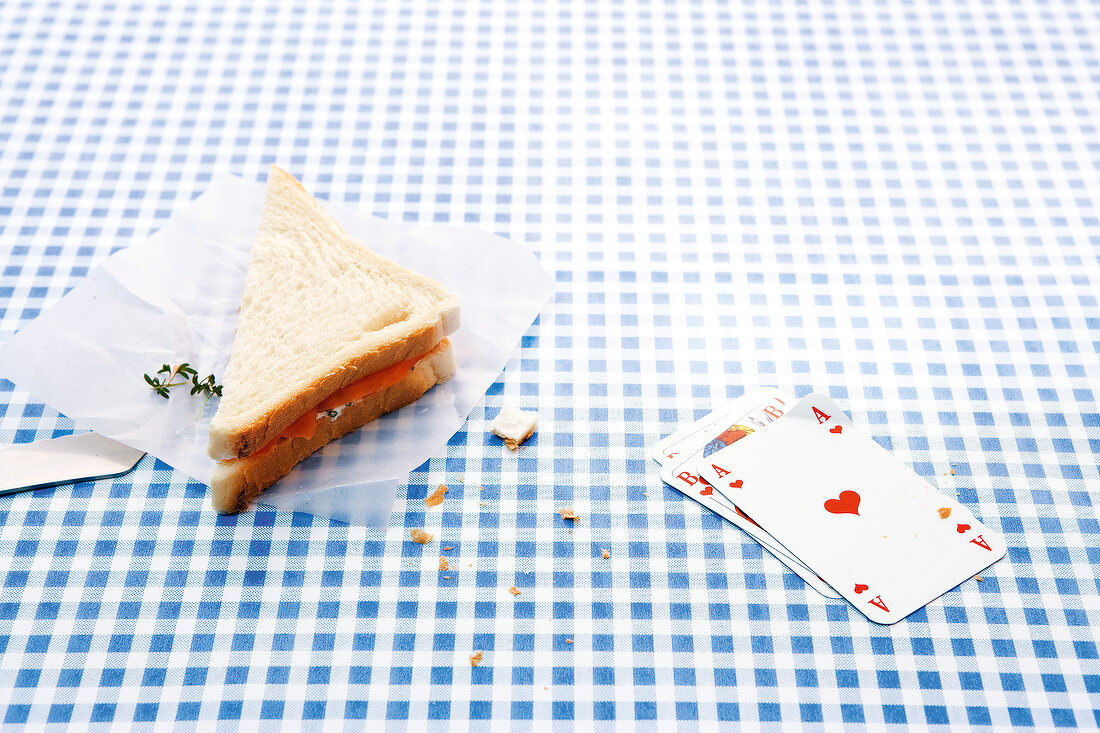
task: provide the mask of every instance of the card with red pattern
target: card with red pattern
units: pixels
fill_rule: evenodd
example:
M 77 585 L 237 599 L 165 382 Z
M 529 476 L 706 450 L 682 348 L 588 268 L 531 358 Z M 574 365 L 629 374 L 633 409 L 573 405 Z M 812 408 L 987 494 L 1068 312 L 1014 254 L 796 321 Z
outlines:
M 953 497 L 940 492 L 854 425 L 838 405 L 823 394 L 810 394 L 765 430 L 753 433 L 708 456 L 694 459 L 695 473 L 706 480 L 872 621 L 890 625 L 976 575 L 1006 554 L 1004 536 L 986 526 Z

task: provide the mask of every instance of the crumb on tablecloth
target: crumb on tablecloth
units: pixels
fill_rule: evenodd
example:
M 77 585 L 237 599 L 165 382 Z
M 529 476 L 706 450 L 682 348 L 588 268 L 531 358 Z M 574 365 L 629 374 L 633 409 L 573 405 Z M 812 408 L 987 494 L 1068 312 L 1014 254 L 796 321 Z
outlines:
M 479 506 L 483 507 L 487 506 L 487 502 L 483 501 L 479 501 Z
M 464 483 L 465 475 L 464 477 L 464 474 L 458 478 L 457 481 L 460 483 Z
M 563 520 L 574 520 L 574 521 L 579 519 L 579 515 L 575 513 L 572 506 L 565 507 L 559 508 L 557 510 Z
M 450 566 L 446 557 L 441 555 L 439 559 L 439 571 L 446 571 L 450 570 Z
M 479 650 L 470 656 L 470 661 L 471 667 L 477 667 L 483 660 L 483 651 Z
M 448 489 L 447 485 L 440 484 L 434 492 L 428 496 L 424 498 L 424 503 L 429 507 L 435 507 L 441 504 Z
M 509 588 L 509 592 L 514 596 L 519 596 L 522 592 L 513 585 Z
M 514 451 L 533 434 L 538 422 L 538 413 L 533 411 L 524 411 L 510 405 L 505 405 L 500 411 L 490 427 L 493 434 L 501 437 L 508 448 Z
M 413 541 L 423 545 L 428 543 L 433 539 L 434 535 L 425 531 L 419 528 L 411 530 L 411 537 Z
M 951 507 L 941 507 L 937 510 L 941 519 L 946 519 L 951 515 L 952 511 Z
M 604 559 L 610 559 L 610 551 L 607 549 L 602 549 L 601 547 L 601 552 L 603 560 Z
M 978 575 L 976 575 L 975 578 L 978 582 L 983 582 L 983 580 L 982 576 Z
M 443 578 L 448 580 L 451 579 L 451 576 L 447 575 L 444 575 Z
M 452 550 L 452 546 L 447 546 L 443 548 L 444 551 L 448 551 Z
M 569 638 L 566 638 L 565 641 L 566 644 L 570 644 L 571 646 L 574 642 L 573 639 Z

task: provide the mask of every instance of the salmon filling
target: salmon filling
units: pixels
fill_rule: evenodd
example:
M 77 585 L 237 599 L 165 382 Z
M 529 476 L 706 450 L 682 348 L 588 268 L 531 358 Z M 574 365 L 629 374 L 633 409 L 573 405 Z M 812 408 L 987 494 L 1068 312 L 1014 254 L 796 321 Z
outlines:
M 397 363 L 354 382 L 335 392 L 290 425 L 282 433 L 249 456 L 262 456 L 272 451 L 282 442 L 295 438 L 312 439 L 316 434 L 318 421 L 326 414 L 337 411 L 399 382 L 411 371 L 428 352 Z

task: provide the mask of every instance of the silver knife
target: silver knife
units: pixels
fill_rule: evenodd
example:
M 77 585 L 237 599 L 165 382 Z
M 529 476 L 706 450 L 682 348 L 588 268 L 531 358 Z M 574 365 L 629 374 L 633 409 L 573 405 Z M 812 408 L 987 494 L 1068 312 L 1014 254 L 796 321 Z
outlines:
M 117 477 L 131 471 L 145 453 L 95 433 L 91 432 L 28 443 L 0 447 L 0 496 L 73 482 Z

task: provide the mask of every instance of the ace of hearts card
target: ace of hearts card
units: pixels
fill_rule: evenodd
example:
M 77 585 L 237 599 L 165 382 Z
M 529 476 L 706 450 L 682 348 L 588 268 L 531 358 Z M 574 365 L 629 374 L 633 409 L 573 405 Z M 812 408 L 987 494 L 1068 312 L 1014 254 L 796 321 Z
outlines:
M 966 507 L 939 491 L 852 424 L 840 407 L 824 395 L 810 394 L 767 429 L 748 436 L 708 456 L 696 459 L 695 470 L 872 621 L 893 624 L 1003 558 L 1007 548 L 1003 536 L 982 524 Z

